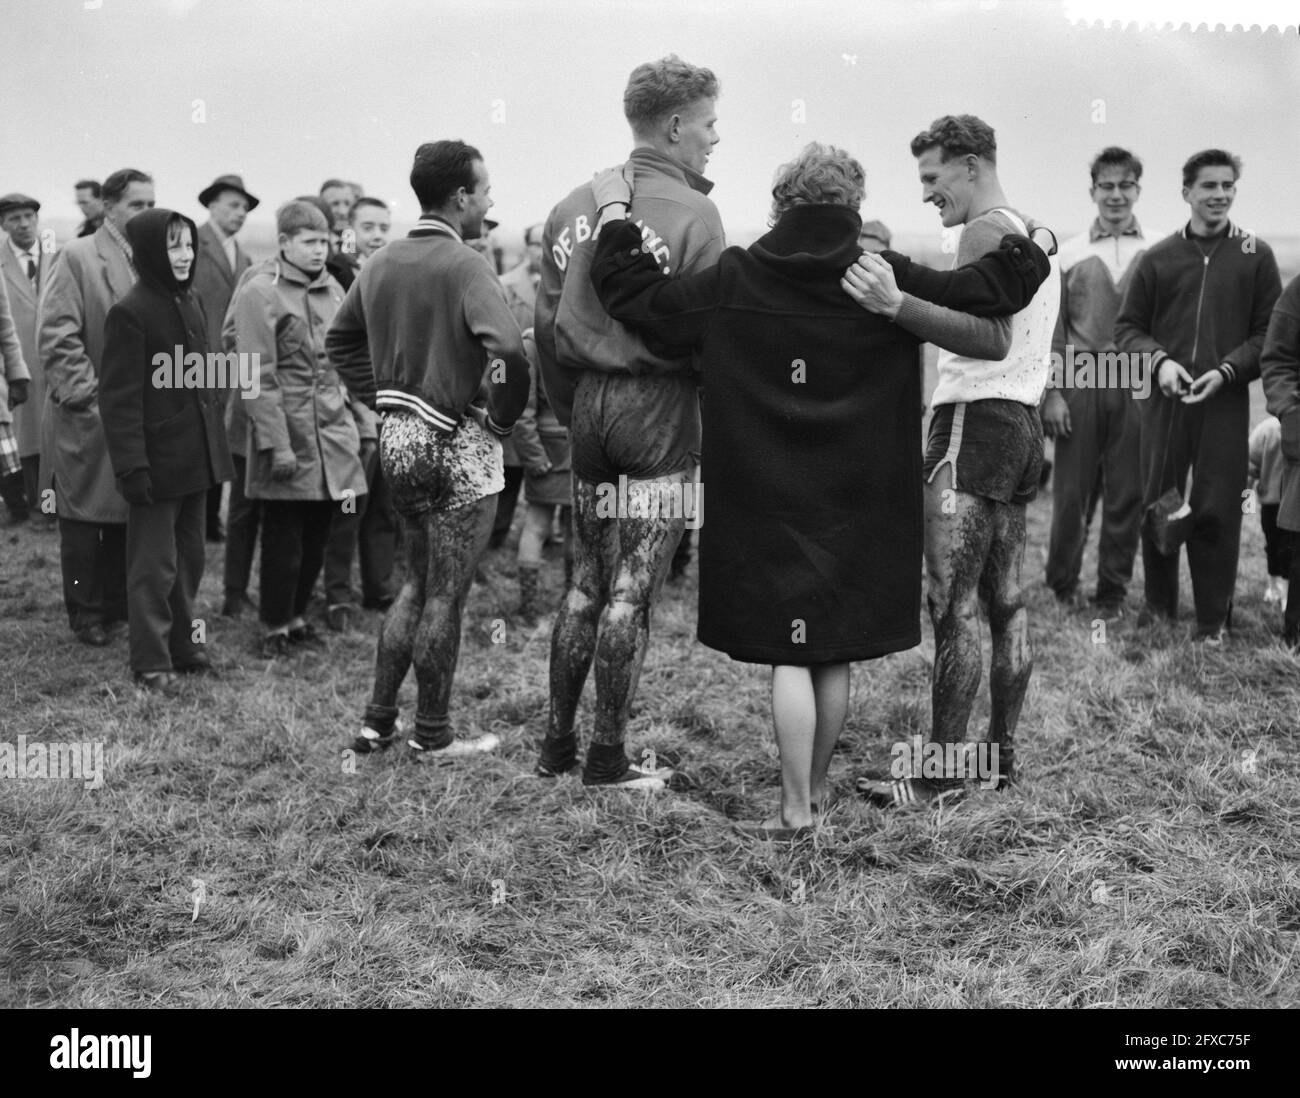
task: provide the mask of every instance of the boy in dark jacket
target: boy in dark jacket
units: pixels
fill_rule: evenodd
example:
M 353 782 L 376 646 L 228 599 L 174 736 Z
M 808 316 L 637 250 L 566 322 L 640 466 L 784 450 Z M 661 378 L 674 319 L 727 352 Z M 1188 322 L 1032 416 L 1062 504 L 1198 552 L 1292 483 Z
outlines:
M 209 672 L 212 664 L 193 628 L 193 604 L 204 570 L 205 503 L 209 489 L 233 476 L 222 419 L 220 394 L 211 387 L 203 313 L 189 288 L 193 279 L 197 230 L 192 220 L 170 210 L 152 209 L 138 215 L 126 227 L 140 281 L 107 315 L 99 397 L 108 451 L 119 490 L 130 506 L 127 527 L 127 570 L 130 661 L 136 683 L 147 689 L 173 692 L 176 672 Z
M 1192 214 L 1186 227 L 1147 250 L 1137 261 L 1113 333 L 1119 351 L 1148 355 L 1157 382 L 1142 412 L 1140 455 L 1144 513 L 1172 486 L 1185 493 L 1189 472 L 1193 483 L 1187 499 L 1195 519 L 1187 545 L 1199 639 L 1217 645 L 1228 636 L 1238 562 L 1243 494 L 1246 488 L 1250 382 L 1260 377 L 1260 357 L 1271 311 L 1281 291 L 1279 271 L 1270 247 L 1228 220 L 1242 163 L 1226 151 L 1210 148 L 1193 156 L 1184 164 L 1182 194 Z M 1179 552 L 1162 556 L 1147 527 L 1142 533 L 1146 609 L 1138 623 L 1178 616 Z

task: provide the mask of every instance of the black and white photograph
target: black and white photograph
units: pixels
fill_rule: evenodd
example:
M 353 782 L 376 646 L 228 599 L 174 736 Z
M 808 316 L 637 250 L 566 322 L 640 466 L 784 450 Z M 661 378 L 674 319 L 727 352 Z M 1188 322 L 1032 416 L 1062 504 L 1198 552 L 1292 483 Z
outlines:
M 875 1010 L 892 1041 L 914 1041 L 930 1010 L 962 1010 L 961 1029 L 1002 1048 L 992 1009 L 1048 1012 L 1083 1081 L 1152 1073 L 1249 1075 L 1284 1049 L 1262 1012 L 1300 1007 L 1300 40 L 1291 5 L 971 0 L 4 0 L 0 181 L 0 1008 L 24 1012 L 23 1066 L 33 1080 L 93 1069 L 163 1082 L 192 1073 L 190 1041 L 260 1031 L 272 1010 L 330 1011 L 317 1043 L 387 1032 L 418 1040 L 429 1022 L 376 1010 Z

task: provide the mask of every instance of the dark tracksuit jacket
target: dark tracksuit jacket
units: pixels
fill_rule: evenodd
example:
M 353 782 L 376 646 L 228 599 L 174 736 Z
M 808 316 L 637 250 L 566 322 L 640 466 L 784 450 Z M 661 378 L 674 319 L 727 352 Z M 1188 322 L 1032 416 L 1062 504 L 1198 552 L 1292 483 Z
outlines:
M 599 216 L 589 182 L 575 189 L 551 211 L 544 229 L 541 277 L 536 300 L 534 330 L 544 388 L 561 425 L 569 427 L 577 382 L 584 370 L 645 374 L 684 373 L 693 369 L 690 357 L 670 354 L 665 347 L 648 347 L 644 337 L 609 317 L 600 304 L 588 277 L 596 246 L 592 234 Z M 630 216 L 663 271 L 674 276 L 688 275 L 716 264 L 726 244 L 718 211 L 707 197 L 713 183 L 654 149 L 639 146 L 628 156 L 634 178 Z
M 1195 519 L 1187 547 L 1198 626 L 1205 633 L 1224 625 L 1230 612 L 1236 576 L 1248 458 L 1249 383 L 1260 376 L 1260 355 L 1272 308 L 1281 290 L 1279 270 L 1269 245 L 1232 224 L 1217 238 L 1195 238 L 1187 227 L 1158 243 L 1139 258 L 1115 326 L 1115 341 L 1119 351 L 1148 353 L 1154 385 L 1142 413 L 1140 461 L 1144 510 L 1172 486 L 1184 490 L 1189 469 L 1193 477 L 1189 501 Z M 1147 605 L 1169 616 L 1177 615 L 1179 554 L 1159 555 L 1144 524 L 1142 539 Z M 1165 397 L 1154 383 L 1156 371 L 1167 356 L 1182 365 L 1193 378 L 1222 367 L 1227 383 L 1206 402 L 1188 406 Z

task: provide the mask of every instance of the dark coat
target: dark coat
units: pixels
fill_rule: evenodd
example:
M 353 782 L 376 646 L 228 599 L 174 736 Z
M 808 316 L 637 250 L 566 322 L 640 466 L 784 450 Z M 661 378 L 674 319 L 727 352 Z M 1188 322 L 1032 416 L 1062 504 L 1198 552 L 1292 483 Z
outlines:
M 188 288 L 202 257 L 197 255 L 189 277 L 181 284 L 172 273 L 167 259 L 166 224 L 175 215 L 170 210 L 156 209 L 137 214 L 126 226 L 140 278 L 134 288 L 108 311 L 104 355 L 100 370 L 100 410 L 113 471 L 119 479 L 137 469 L 149 470 L 153 499 L 174 499 L 209 489 L 233 475 L 222 418 L 223 391 L 205 387 L 175 387 L 159 381 L 175 382 L 170 366 L 160 367 L 154 356 L 165 355 L 169 364 L 176 358 L 178 346 L 186 356 L 196 353 L 206 361 L 208 348 L 202 311 Z M 193 222 L 184 218 L 192 233 L 197 232 Z
M 591 279 L 611 316 L 673 346 L 698 346 L 702 383 L 704 522 L 700 531 L 699 640 L 743 661 L 801 665 L 869 659 L 920 643 L 922 519 L 920 388 L 916 339 L 890 321 L 861 309 L 839 287 L 843 271 L 858 258 L 859 216 L 844 206 L 796 206 L 749 249 L 729 248 L 714 268 L 677 279 L 666 279 L 641 247 L 641 233 L 630 223 L 602 229 Z M 889 254 L 901 289 L 982 315 L 1006 315 L 1025 305 L 1046 273 L 1021 237 L 1021 243 L 953 273 L 930 272 Z
M 251 265 L 251 259 L 235 240 L 236 264 L 233 272 L 215 229 L 206 222 L 198 231 L 197 250 L 198 254 L 192 274 L 191 291 L 198 301 L 203 312 L 209 352 L 222 352 L 221 335 L 223 322 L 236 285 L 242 275 Z
M 1300 532 L 1300 275 L 1287 285 L 1274 306 L 1261 357 L 1261 372 L 1268 411 L 1281 421 L 1283 459 L 1282 494 L 1277 521 L 1282 529 Z

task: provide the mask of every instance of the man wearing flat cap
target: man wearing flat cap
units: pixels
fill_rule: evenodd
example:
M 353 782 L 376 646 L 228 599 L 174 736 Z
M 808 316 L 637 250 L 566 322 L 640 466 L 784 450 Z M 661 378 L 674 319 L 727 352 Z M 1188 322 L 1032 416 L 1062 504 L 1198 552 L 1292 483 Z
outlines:
M 11 307 L 16 332 L 31 379 L 26 399 L 15 404 L 12 385 L 10 403 L 13 420 L 12 426 L 22 470 L 18 480 L 0 487 L 13 518 L 21 522 L 30 511 L 39 511 L 41 482 L 39 478 L 40 422 L 45 396 L 45 381 L 37 350 L 37 306 L 40 292 L 55 256 L 53 249 L 46 253 L 39 238 L 39 201 L 24 194 L 13 193 L 0 197 L 0 229 L 7 235 L 7 243 L 0 246 L 0 266 Z
M 191 289 L 198 300 L 205 319 L 209 352 L 223 352 L 221 333 L 227 309 L 240 276 L 252 263 L 235 238 L 248 214 L 259 205 L 259 200 L 247 191 L 239 174 L 221 175 L 199 194 L 198 202 L 209 210 L 209 220 L 198 229 L 197 257 Z M 209 493 L 206 520 L 208 540 L 221 541 L 220 511 L 223 485 L 218 483 Z M 230 393 L 224 393 L 222 403 L 230 398 Z

